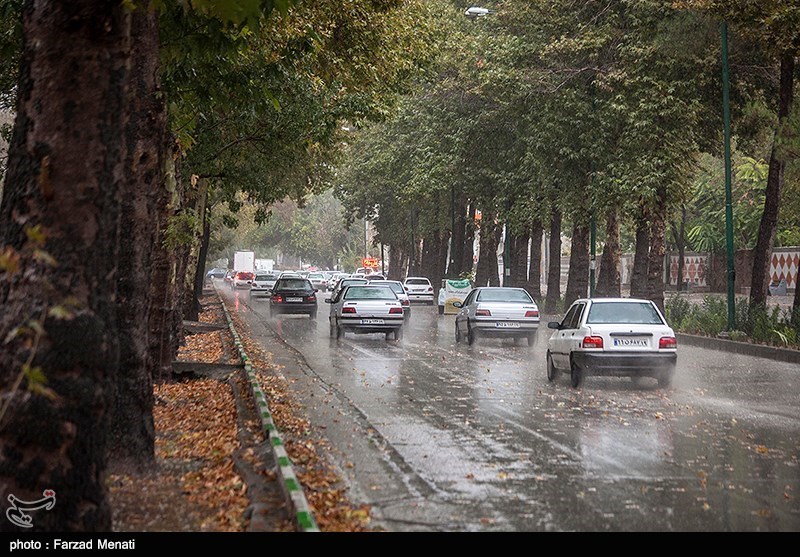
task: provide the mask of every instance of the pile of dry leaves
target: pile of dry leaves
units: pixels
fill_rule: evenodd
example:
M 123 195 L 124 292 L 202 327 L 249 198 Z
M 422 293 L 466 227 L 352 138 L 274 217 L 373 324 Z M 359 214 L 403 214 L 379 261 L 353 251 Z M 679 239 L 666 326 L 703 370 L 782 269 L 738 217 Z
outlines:
M 223 381 L 212 379 L 195 379 L 187 381 L 164 383 L 154 387 L 155 403 L 154 411 L 157 469 L 144 474 L 115 470 L 113 460 L 108 481 L 115 530 L 128 531 L 242 531 L 247 524 L 243 516 L 247 505 L 246 486 L 234 469 L 233 453 L 238 449 L 236 405 L 229 385 Z M 212 363 L 229 363 L 232 344 L 228 330 L 186 336 L 186 346 L 180 350 L 179 360 Z M 204 299 L 207 308 L 200 316 L 202 322 L 225 323 L 216 297 Z

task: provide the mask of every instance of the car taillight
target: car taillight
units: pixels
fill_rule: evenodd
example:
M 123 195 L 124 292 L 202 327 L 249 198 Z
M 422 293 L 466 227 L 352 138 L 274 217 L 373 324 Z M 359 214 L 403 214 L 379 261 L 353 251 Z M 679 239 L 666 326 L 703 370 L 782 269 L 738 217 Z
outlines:
M 433 288 L 431 287 L 429 287 L 428 290 L 429 292 L 433 292 Z
M 602 337 L 596 336 L 588 336 L 583 339 L 582 344 L 582 348 L 603 348 L 603 341 Z
M 675 349 L 677 346 L 676 338 L 672 337 L 661 337 L 659 343 L 659 349 Z
M 525 312 L 525 317 L 539 317 L 539 313 L 538 310 L 529 310 Z
M 389 314 L 401 314 L 403 313 L 403 309 L 400 307 L 391 307 L 389 310 Z
M 405 292 L 409 292 L 409 288 L 408 287 L 404 287 Z
M 410 304 L 409 300 L 401 300 L 401 304 L 404 306 L 410 305 Z
M 343 307 L 342 312 L 343 314 L 347 313 L 348 314 L 355 314 L 356 312 L 356 308 L 354 307 Z
M 283 301 L 283 297 L 279 295 L 275 296 L 274 295 L 273 300 L 277 303 L 282 303 Z
M 311 302 L 315 302 L 316 300 L 316 296 L 312 294 L 307 297 L 307 301 Z
M 475 313 L 476 316 L 491 316 L 491 314 L 490 310 L 484 309 L 477 309 Z

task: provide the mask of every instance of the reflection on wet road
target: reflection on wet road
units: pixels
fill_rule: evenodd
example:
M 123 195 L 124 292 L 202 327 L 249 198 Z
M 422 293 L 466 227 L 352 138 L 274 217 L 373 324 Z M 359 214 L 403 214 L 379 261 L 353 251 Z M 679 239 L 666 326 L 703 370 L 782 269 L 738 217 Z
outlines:
M 588 378 L 580 391 L 573 390 L 564 374 L 552 384 L 547 381 L 544 364 L 545 328 L 533 351 L 501 339 L 483 339 L 475 346 L 455 345 L 453 316 L 438 316 L 434 308 L 415 305 L 402 342 L 387 341 L 380 335 L 351 335 L 338 341 L 328 338 L 327 305 L 321 303 L 318 321 L 292 316 L 267 319 L 266 303 L 239 292 L 235 304 L 255 335 L 284 364 L 283 373 L 292 381 L 312 420 L 339 450 L 333 455 L 350 481 L 354 498 L 373 504 L 374 514 L 387 529 L 545 530 L 800 530 L 800 369 L 795 365 L 682 346 L 674 389 L 664 390 L 618 378 Z

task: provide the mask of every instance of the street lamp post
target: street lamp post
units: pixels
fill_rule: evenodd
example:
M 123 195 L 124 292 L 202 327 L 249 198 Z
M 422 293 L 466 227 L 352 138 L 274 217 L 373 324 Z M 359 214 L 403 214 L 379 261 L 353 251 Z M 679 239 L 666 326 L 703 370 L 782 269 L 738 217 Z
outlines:
M 726 272 L 727 280 L 727 331 L 735 330 L 735 276 L 734 251 L 731 174 L 730 118 L 729 98 L 730 94 L 728 59 L 728 39 L 727 24 L 723 21 L 721 25 L 722 53 L 723 106 L 724 144 L 725 186 L 725 197 L 727 266 Z

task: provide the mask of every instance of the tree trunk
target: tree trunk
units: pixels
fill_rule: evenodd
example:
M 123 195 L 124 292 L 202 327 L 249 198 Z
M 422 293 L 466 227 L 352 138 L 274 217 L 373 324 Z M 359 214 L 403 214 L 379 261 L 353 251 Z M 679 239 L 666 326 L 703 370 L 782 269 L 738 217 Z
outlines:
M 617 208 L 612 206 L 607 213 L 606 228 L 606 242 L 603 251 L 598 279 L 595 292 L 596 296 L 601 297 L 617 297 L 621 296 L 620 274 L 619 270 L 620 258 L 619 225 Z
M 163 153 L 166 140 L 166 106 L 159 92 L 159 39 L 157 14 L 148 10 L 136 10 L 132 17 L 132 34 L 138 38 L 136 47 L 132 52 L 130 87 L 131 92 L 130 117 L 126 132 L 126 190 L 122 196 L 121 231 L 123 244 L 119 256 L 119 275 L 117 304 L 120 327 L 120 374 L 113 397 L 109 451 L 114 461 L 142 469 L 154 463 L 153 382 L 153 363 L 149 349 L 149 321 L 152 303 L 150 286 L 152 264 L 151 257 L 157 241 L 157 231 L 154 227 L 157 191 L 163 187 Z
M 496 225 L 494 229 L 494 233 L 491 244 L 491 254 L 493 263 L 490 269 L 489 278 L 489 286 L 501 286 L 501 281 L 498 265 L 498 259 L 502 256 L 504 247 L 501 243 L 502 233 L 503 235 L 502 225 Z
M 781 192 L 784 180 L 785 160 L 780 144 L 783 134 L 783 129 L 790 114 L 793 98 L 794 52 L 786 52 L 781 56 L 780 69 L 780 82 L 778 116 L 779 120 L 773 143 L 769 164 L 764 209 L 760 223 L 758 238 L 753 254 L 753 269 L 750 296 L 751 305 L 765 305 L 768 292 L 769 276 L 771 253 L 777 228 Z
M 105 484 L 106 452 L 110 410 L 109 386 L 117 380 L 119 365 L 119 332 L 116 300 L 121 198 L 125 180 L 125 135 L 127 120 L 127 74 L 130 57 L 130 14 L 120 3 L 74 0 L 70 2 L 27 2 L 23 10 L 21 68 L 17 89 L 16 119 L 0 213 L 0 246 L 20 254 L 19 271 L 0 273 L 0 338 L 7 339 L 0 352 L 0 381 L 5 412 L 0 430 L 0 495 L 5 502 L 10 494 L 27 501 L 39 499 L 47 488 L 57 491 L 57 504 L 49 510 L 35 513 L 32 531 L 108 531 L 112 525 Z M 23 379 L 22 369 L 27 364 L 43 376 L 45 380 Z M 7 337 L 16 327 L 36 322 L 40 325 Z M 0 529 L 19 531 L 9 520 L 2 520 Z M 43 254 L 42 249 L 57 259 L 57 265 L 50 265 Z M 57 398 L 41 395 L 43 388 L 49 389 Z
M 541 299 L 541 260 L 542 252 L 541 247 L 542 243 L 543 229 L 541 220 L 535 220 L 532 225 L 531 230 L 531 243 L 530 256 L 529 277 L 526 285 L 526 289 L 534 298 L 538 303 Z
M 574 225 L 573 226 L 568 280 L 565 298 L 565 307 L 569 307 L 576 299 L 584 298 L 588 295 L 589 277 L 589 228 L 583 223 L 583 219 L 576 216 Z
M 650 244 L 649 231 L 649 227 L 646 215 L 641 215 L 637 221 L 636 232 L 636 239 L 634 261 L 631 279 L 630 296 L 634 298 L 646 298 L 648 294 L 647 282 L 648 272 L 648 261 Z
M 475 222 L 476 208 L 474 203 L 470 203 L 465 230 L 465 236 L 463 244 L 463 257 L 461 266 L 459 272 L 459 276 L 465 276 L 473 273 L 474 263 L 474 244 L 476 228 Z
M 648 298 L 657 304 L 660 310 L 664 313 L 664 277 L 665 239 L 665 224 L 667 208 L 667 194 L 665 186 L 661 186 L 657 194 L 657 205 L 653 212 L 651 221 L 648 272 Z
M 207 215 L 208 197 L 208 191 L 209 185 L 207 179 L 199 179 L 199 186 L 193 208 L 200 221 L 199 226 L 200 236 L 193 241 L 190 247 L 190 257 L 187 263 L 187 270 L 191 269 L 192 272 L 187 274 L 187 286 L 185 294 L 184 316 L 186 320 L 197 321 L 202 310 L 200 299 L 205 281 L 204 271 L 210 233 L 210 226 Z M 209 226 L 208 237 L 206 235 L 206 226 Z
M 171 219 L 176 213 L 179 201 L 178 186 L 179 159 L 180 153 L 173 142 L 171 147 L 164 157 L 165 172 L 164 186 L 158 190 L 156 202 L 156 218 L 153 224 L 158 233 L 158 240 L 155 245 L 152 260 L 151 298 L 153 302 L 149 323 L 150 327 L 150 348 L 153 365 L 153 379 L 159 381 L 170 377 L 172 369 L 172 348 L 176 334 L 172 327 L 177 295 L 177 285 L 175 273 L 175 264 L 172 258 L 172 247 L 167 246 L 167 228 Z
M 529 230 L 523 233 L 514 233 L 510 234 L 510 256 L 511 260 L 510 265 L 511 274 L 509 282 L 509 286 L 520 287 L 525 287 L 528 279 L 528 251 L 530 236 Z
M 548 268 L 547 283 L 547 294 L 546 298 L 545 311 L 550 314 L 554 314 L 560 311 L 559 307 L 561 299 L 560 283 L 561 281 L 561 235 L 562 215 L 560 211 L 554 209 L 551 219 L 550 226 L 549 251 L 550 255 Z
M 497 282 L 497 262 L 496 255 L 497 243 L 496 239 L 495 228 L 499 228 L 494 224 L 494 212 L 489 210 L 482 213 L 479 232 L 479 247 L 478 262 L 476 272 L 475 286 L 486 286 L 490 283 L 492 274 L 494 276 L 494 281 Z
M 687 210 L 685 205 L 682 205 L 681 210 L 681 218 L 679 228 L 672 224 L 672 230 L 678 254 L 677 281 L 676 290 L 680 292 L 684 290 L 685 258 L 685 249 L 686 245 L 685 236 L 685 226 L 687 214 Z
M 399 247 L 393 245 L 389 245 L 389 261 L 388 274 L 387 278 L 390 280 L 396 280 L 400 281 L 404 278 L 402 274 L 402 258 L 404 254 Z
M 465 252 L 465 239 L 467 234 L 466 227 L 466 222 L 467 202 L 466 197 L 463 195 L 458 198 L 455 210 L 455 226 L 452 237 L 451 250 L 452 250 L 451 265 L 448 270 L 448 276 L 452 278 L 456 278 L 463 272 Z

